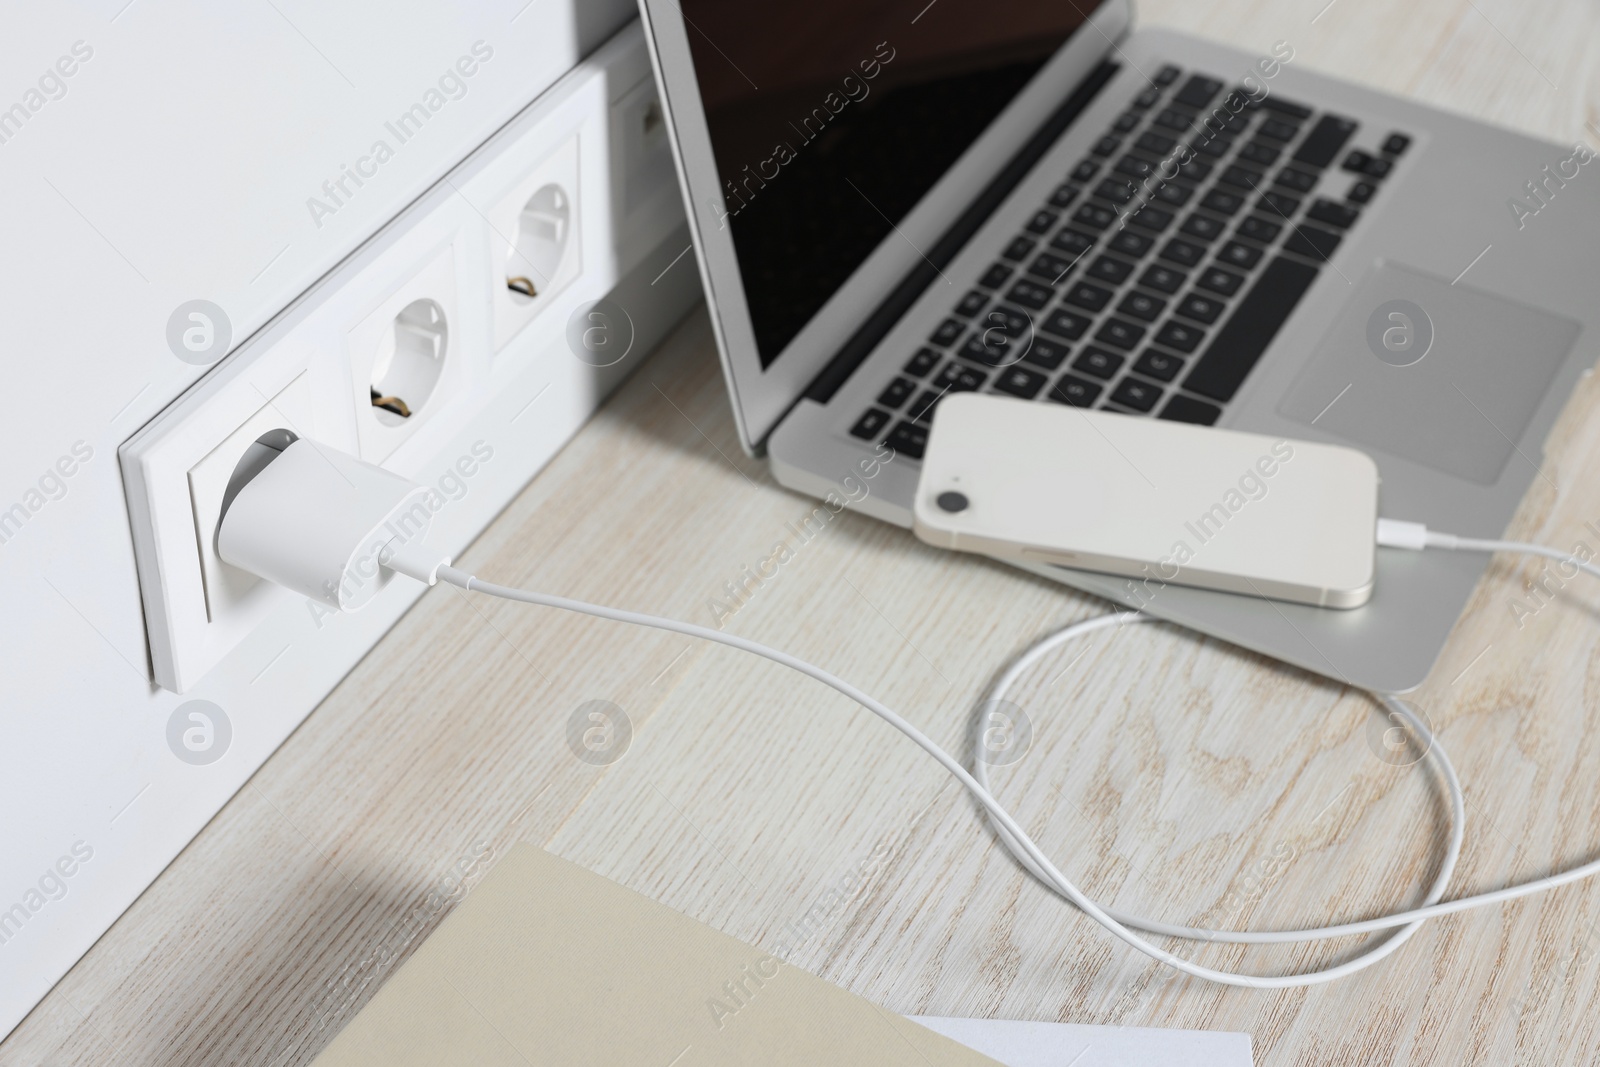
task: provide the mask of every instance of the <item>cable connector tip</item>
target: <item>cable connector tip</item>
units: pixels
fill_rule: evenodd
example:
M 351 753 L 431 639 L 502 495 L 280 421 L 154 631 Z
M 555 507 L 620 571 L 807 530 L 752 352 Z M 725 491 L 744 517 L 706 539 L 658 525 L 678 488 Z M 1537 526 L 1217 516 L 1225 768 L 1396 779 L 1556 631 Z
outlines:
M 1426 526 L 1421 523 L 1383 518 L 1379 518 L 1377 521 L 1376 542 L 1379 546 L 1419 551 L 1429 546 L 1429 532 Z
M 405 541 L 396 537 L 379 554 L 380 565 L 396 573 L 412 578 L 429 586 L 436 584 L 441 569 L 450 566 L 452 559 L 429 548 L 418 540 Z

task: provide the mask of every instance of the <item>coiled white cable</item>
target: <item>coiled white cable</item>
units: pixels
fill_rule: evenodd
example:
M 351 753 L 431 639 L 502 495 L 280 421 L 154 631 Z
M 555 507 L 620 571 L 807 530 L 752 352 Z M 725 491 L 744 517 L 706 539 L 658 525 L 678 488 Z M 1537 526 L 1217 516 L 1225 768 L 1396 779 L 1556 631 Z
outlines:
M 755 654 L 820 681 L 882 718 L 927 752 L 971 793 L 994 824 L 1001 841 L 1030 872 L 1121 941 L 1180 972 L 1222 984 L 1258 988 L 1287 988 L 1323 983 L 1368 967 L 1397 949 L 1429 918 L 1514 899 L 1600 873 L 1600 858 L 1553 875 L 1487 893 L 1441 902 L 1458 860 L 1464 836 L 1464 799 L 1455 771 L 1428 728 L 1404 703 L 1373 692 L 1367 695 L 1409 726 L 1443 779 L 1450 797 L 1451 827 L 1445 855 L 1420 907 L 1359 921 L 1308 929 L 1265 931 L 1220 931 L 1154 921 L 1100 906 L 1066 877 L 989 790 L 986 765 L 979 760 L 972 773 L 892 709 L 827 671 L 759 643 L 694 624 L 486 583 L 450 565 L 448 556 L 428 549 L 418 531 L 416 508 L 422 508 L 420 528 L 426 530 L 428 509 L 414 499 L 425 490 L 363 461 L 302 439 L 289 447 L 266 469 L 279 476 L 254 478 L 241 489 L 223 523 L 218 539 L 243 552 L 227 560 L 260 576 L 346 608 L 346 582 L 359 591 L 372 574 L 362 566 L 371 563 L 430 585 L 441 579 L 466 590 L 685 634 Z M 1316 941 L 1359 934 L 1389 933 L 1341 964 L 1302 973 L 1258 975 L 1196 965 L 1152 943 L 1135 931 L 1185 939 L 1249 944 Z M 1554 558 L 1600 578 L 1600 567 L 1541 545 L 1473 539 L 1430 531 L 1419 523 L 1380 519 L 1375 532 L 1377 544 L 1396 548 L 1518 552 Z M 1149 621 L 1137 613 L 1121 612 L 1074 624 L 1034 645 L 1015 661 L 993 688 L 991 700 L 1000 698 L 1037 660 L 1070 640 L 1109 626 Z M 322 478 L 328 465 L 356 474 L 365 490 L 347 478 Z M 393 533 L 385 544 L 368 544 L 366 530 Z M 312 449 L 301 463 L 280 467 L 299 449 Z
M 1325 983 L 1371 966 L 1403 944 L 1429 918 L 1514 899 L 1600 873 L 1600 858 L 1548 877 L 1481 894 L 1440 903 L 1459 857 L 1464 835 L 1464 802 L 1460 783 L 1445 752 L 1423 722 L 1404 703 L 1383 694 L 1368 693 L 1373 700 L 1408 723 L 1444 781 L 1450 798 L 1451 830 L 1443 862 L 1420 907 L 1360 921 L 1317 928 L 1275 931 L 1220 931 L 1158 922 L 1100 906 L 1061 872 L 988 789 L 986 764 L 976 760 L 973 774 L 895 711 L 830 672 L 760 643 L 695 624 L 492 584 L 409 550 L 385 565 L 424 581 L 441 580 L 461 588 L 519 602 L 577 612 L 609 620 L 657 628 L 715 642 L 771 660 L 830 686 L 896 728 L 931 756 L 967 789 L 993 822 L 1001 840 L 1026 869 L 1124 943 L 1184 974 L 1227 985 L 1266 989 L 1299 987 Z M 1313 971 L 1280 975 L 1249 974 L 1200 966 L 1145 940 L 1135 930 L 1163 936 L 1231 943 L 1278 943 L 1316 941 L 1359 934 L 1393 931 L 1389 936 L 1342 963 Z M 1427 531 L 1418 524 L 1380 521 L 1378 543 L 1397 547 L 1521 551 L 1565 560 L 1571 558 L 1544 546 L 1463 539 Z M 989 700 L 997 700 L 1039 659 L 1070 641 L 1103 628 L 1155 620 L 1135 612 L 1118 612 L 1079 622 L 1045 638 L 1019 656 L 991 690 Z M 1600 568 L 1581 563 L 1580 568 L 1600 578 Z

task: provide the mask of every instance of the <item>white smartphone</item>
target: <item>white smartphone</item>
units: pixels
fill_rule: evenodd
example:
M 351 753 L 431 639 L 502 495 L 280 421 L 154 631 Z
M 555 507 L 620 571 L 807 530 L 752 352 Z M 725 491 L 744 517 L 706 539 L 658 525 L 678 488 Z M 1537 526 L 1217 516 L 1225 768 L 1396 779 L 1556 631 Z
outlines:
M 916 536 L 938 547 L 1127 576 L 1151 583 L 1193 586 L 1336 608 L 1357 608 L 1369 599 L 1374 585 L 1378 474 L 1374 460 L 1356 449 L 990 395 L 963 393 L 947 396 L 938 404 L 922 466 L 913 517 Z

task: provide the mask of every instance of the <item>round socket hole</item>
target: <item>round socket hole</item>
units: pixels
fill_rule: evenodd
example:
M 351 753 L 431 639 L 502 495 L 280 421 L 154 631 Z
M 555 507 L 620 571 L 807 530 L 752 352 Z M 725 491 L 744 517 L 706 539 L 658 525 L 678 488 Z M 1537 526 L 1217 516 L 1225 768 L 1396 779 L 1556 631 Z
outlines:
M 448 349 L 448 324 L 442 308 L 433 299 L 421 298 L 408 304 L 398 313 L 382 339 L 373 365 L 370 392 L 374 415 L 384 426 L 401 427 L 425 404 L 438 384 Z
M 525 203 L 518 217 L 516 239 L 507 258 L 506 284 L 513 302 L 519 305 L 531 304 L 548 286 L 555 276 L 567 244 L 571 221 L 570 201 L 565 191 L 558 185 L 548 184 L 539 188 Z

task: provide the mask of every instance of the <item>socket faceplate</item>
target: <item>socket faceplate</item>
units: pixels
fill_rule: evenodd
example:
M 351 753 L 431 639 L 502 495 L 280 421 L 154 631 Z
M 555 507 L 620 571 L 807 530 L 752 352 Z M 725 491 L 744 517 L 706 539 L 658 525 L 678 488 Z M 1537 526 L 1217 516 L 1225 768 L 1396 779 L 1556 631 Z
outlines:
M 228 450 L 285 412 L 284 427 L 413 478 L 433 477 L 440 457 L 489 410 L 529 388 L 552 425 L 534 469 L 547 461 L 625 372 L 625 368 L 594 368 L 564 351 L 567 318 L 586 302 L 600 300 L 682 223 L 682 207 L 669 171 L 651 199 L 650 217 L 616 222 L 647 176 L 629 173 L 633 153 L 619 152 L 618 102 L 650 77 L 641 35 L 627 30 L 547 92 L 120 448 L 154 677 L 159 686 L 182 694 L 294 597 L 276 586 L 237 580 L 202 547 L 213 538 L 220 501 L 213 484 Z M 506 258 L 524 205 L 552 182 L 561 187 L 565 220 L 564 250 L 551 267 L 556 284 L 529 305 L 513 305 L 515 327 L 502 339 L 496 312 L 505 293 Z M 395 354 L 383 347 L 398 324 L 419 334 L 401 338 L 408 359 L 422 359 L 436 339 L 443 360 L 412 420 L 378 418 L 370 396 L 375 385 L 418 380 L 392 371 Z M 438 307 L 448 333 L 430 340 L 433 317 L 416 318 L 410 309 L 420 301 Z M 543 381 L 528 380 L 542 366 Z

